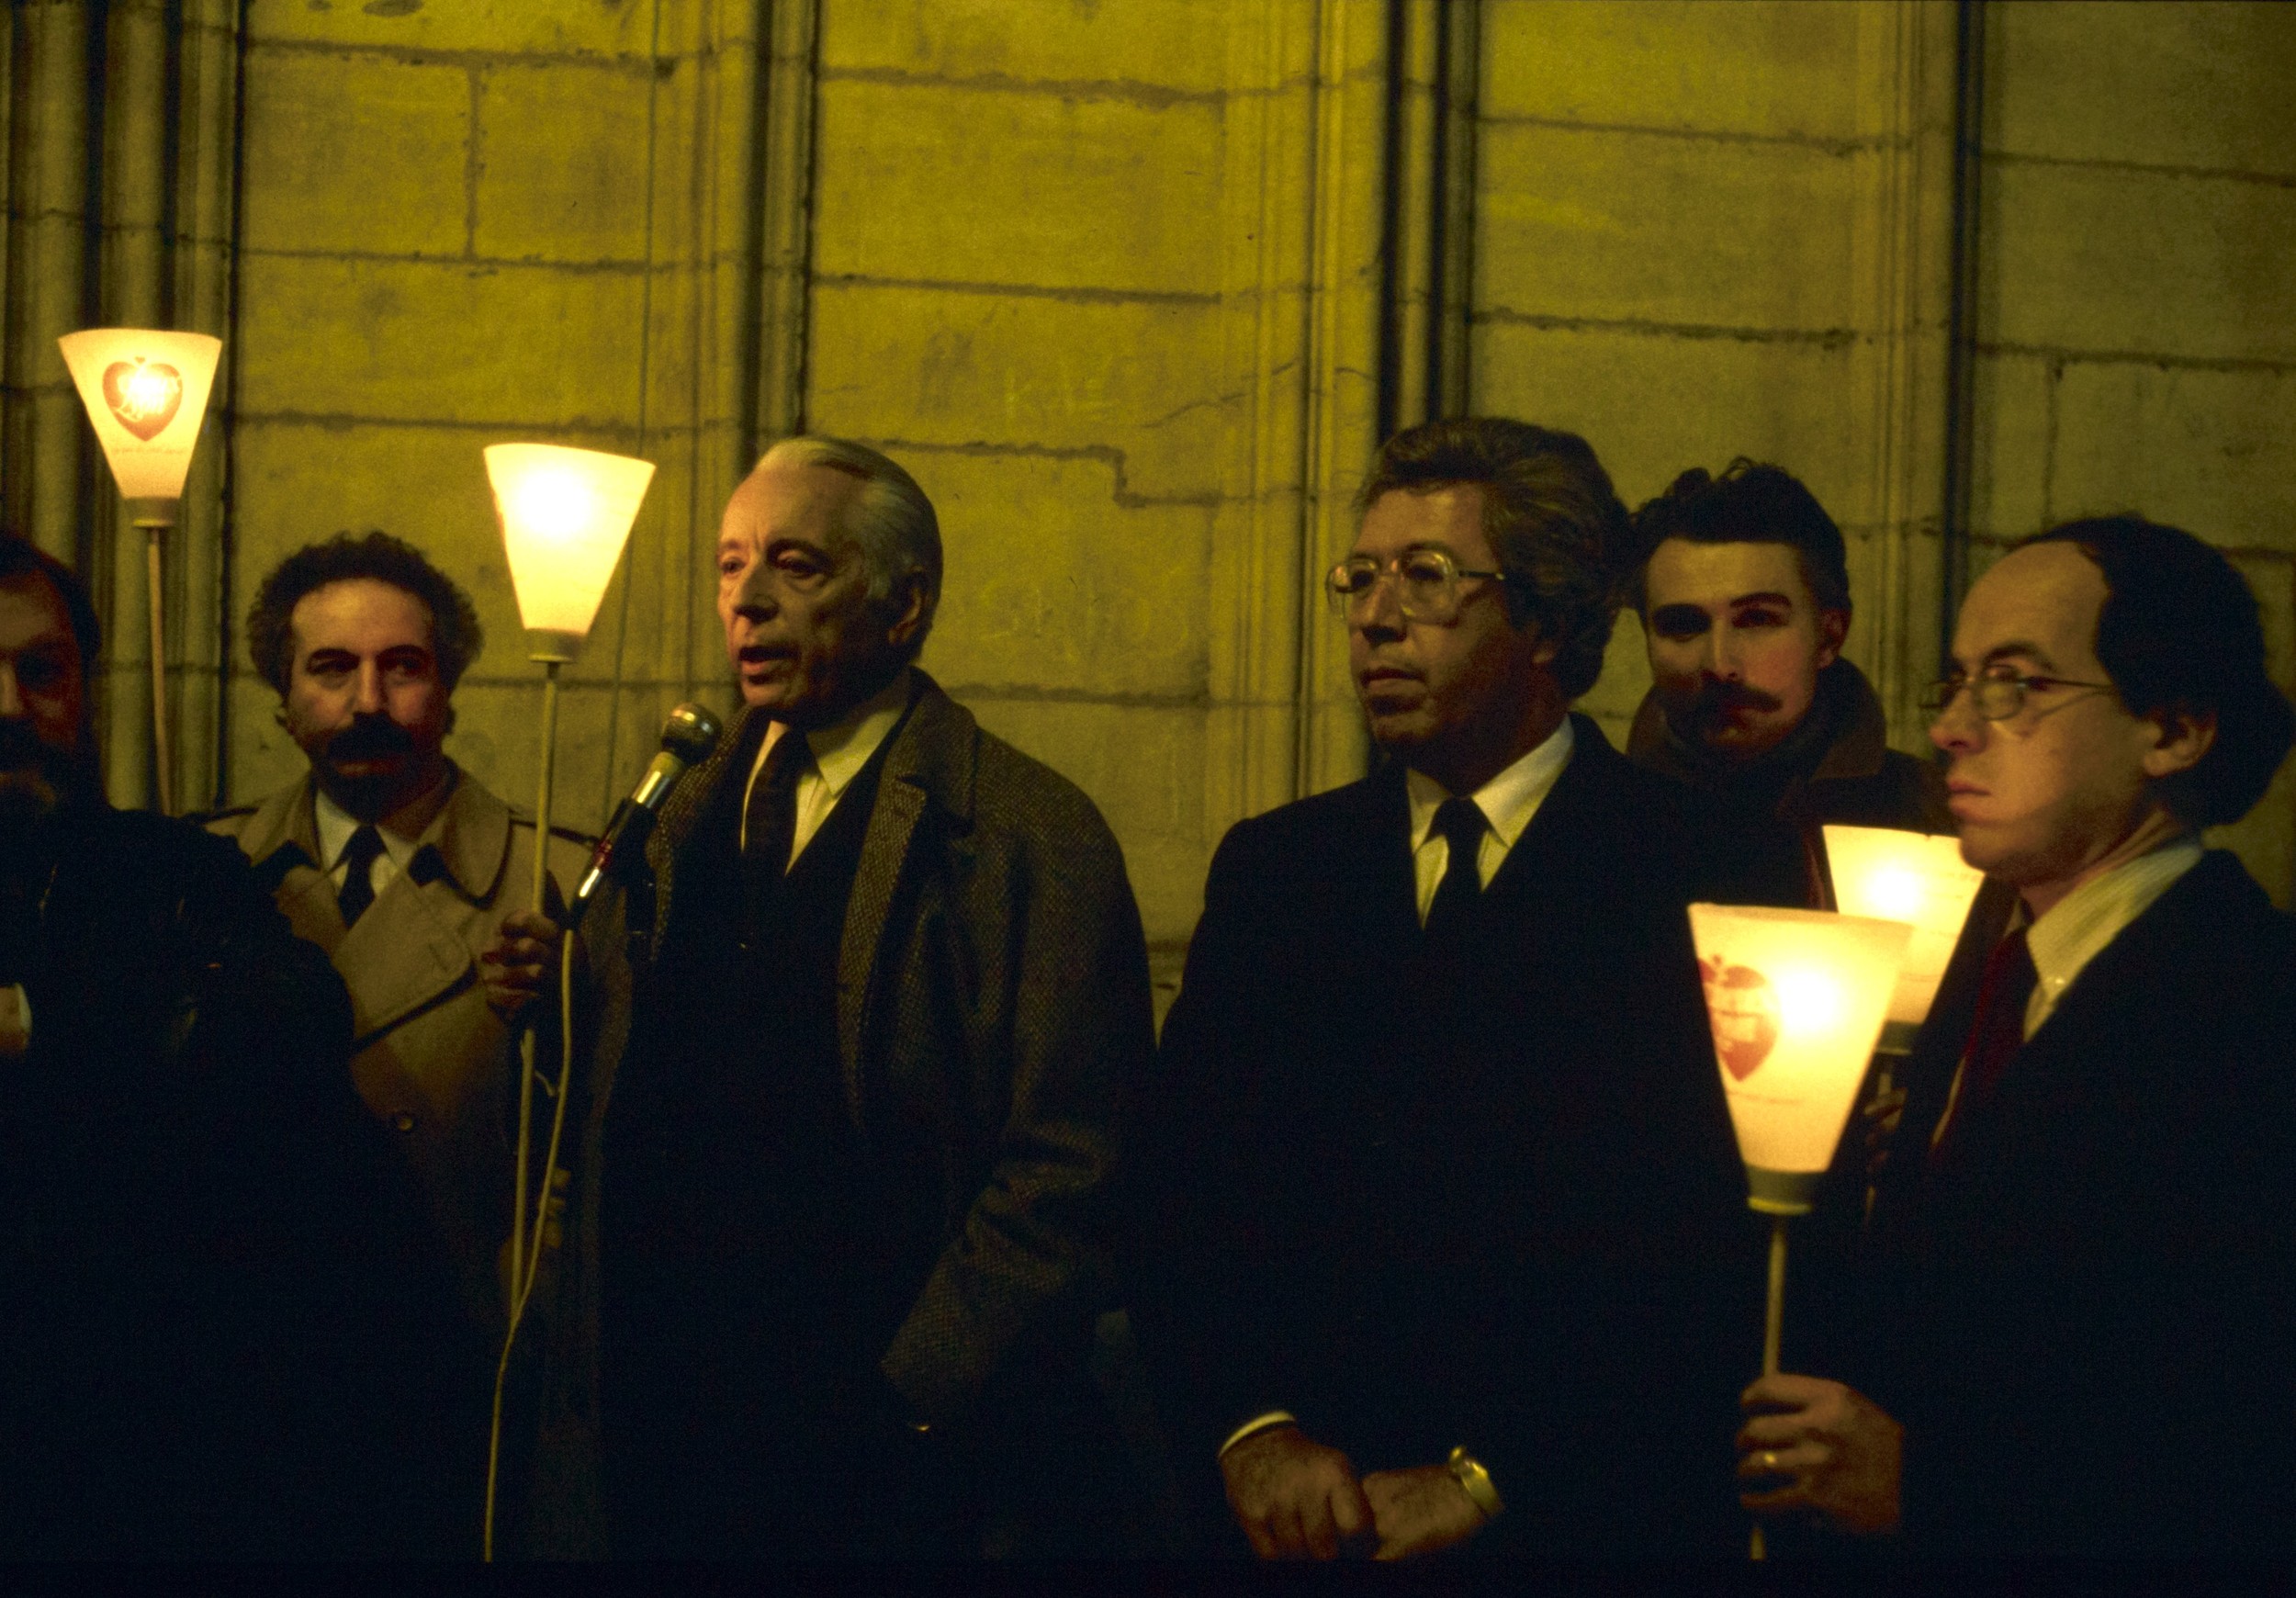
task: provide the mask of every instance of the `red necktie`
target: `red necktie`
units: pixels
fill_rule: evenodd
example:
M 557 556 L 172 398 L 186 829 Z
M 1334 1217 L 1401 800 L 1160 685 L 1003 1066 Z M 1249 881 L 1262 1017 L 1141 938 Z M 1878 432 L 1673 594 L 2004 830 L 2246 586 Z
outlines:
M 2031 997 L 2038 983 L 2038 973 L 2031 955 L 2025 928 L 2020 928 L 2002 939 L 1989 956 L 1982 978 L 1976 1013 L 1963 1061 L 1960 1086 L 1942 1134 L 1931 1144 L 1930 1158 L 1933 1165 L 1943 1156 L 1962 1124 L 1974 1113 L 1981 1113 L 1990 1102 L 2009 1063 L 2025 1042 L 2025 1019 Z

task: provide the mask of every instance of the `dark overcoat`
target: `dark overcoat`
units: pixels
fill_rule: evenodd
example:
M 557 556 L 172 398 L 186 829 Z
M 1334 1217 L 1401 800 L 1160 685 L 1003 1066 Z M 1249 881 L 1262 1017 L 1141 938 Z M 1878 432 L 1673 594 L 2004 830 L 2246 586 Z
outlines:
M 1975 932 L 1908 1063 L 1909 1103 L 1877 1196 L 1873 1304 L 1863 1367 L 1843 1374 L 1904 1423 L 1904 1529 L 1908 1547 L 1930 1554 L 2291 1558 L 2296 1552 L 2296 1257 L 2289 1219 L 2296 1210 L 2296 1076 L 2288 1063 L 2296 1028 L 2296 932 L 2231 854 L 2212 851 L 2094 958 L 2007 1067 L 1992 1103 L 1957 1126 L 1941 1164 L 1925 1157 L 1975 1014 L 1975 970 L 1995 927 Z
M 475 1398 L 456 1385 L 468 1367 L 440 1255 L 400 1163 L 359 1107 L 343 1067 L 352 1012 L 321 951 L 295 937 L 238 850 L 183 821 L 94 806 L 0 845 L 0 977 L 23 985 L 31 1003 L 29 1050 L 0 1069 L 0 1558 L 306 1557 L 476 1551 Z
M 1154 1049 L 1142 928 L 1117 842 L 1091 802 L 1068 781 L 991 735 L 920 671 L 918 697 L 886 747 L 844 925 L 836 976 L 838 1050 L 850 1127 L 876 1157 L 901 1165 L 903 1200 L 924 1204 L 944 1244 L 877 1367 L 919 1416 L 973 1437 L 990 1491 L 1028 1446 L 1038 1378 L 1079 1369 L 1108 1290 L 1101 1215 L 1129 1106 Z M 720 784 L 746 781 L 733 751 L 756 745 L 732 730 L 671 796 L 646 851 L 651 883 L 593 917 L 605 1016 L 587 1090 L 570 1199 L 570 1236 L 547 1281 L 532 1540 L 541 1552 L 601 1552 L 598 1462 L 601 1209 L 604 1135 L 634 1005 L 645 1003 L 647 960 L 675 910 L 677 853 Z
M 1761 1246 L 1715 1063 L 1685 914 L 1690 900 L 1792 902 L 1800 895 L 1798 850 L 1784 828 L 1724 830 L 1688 790 L 1627 763 L 1581 716 L 1570 761 L 1486 889 L 1465 947 L 1432 950 L 1417 921 L 1405 779 L 1400 767 L 1235 826 L 1218 850 L 1179 996 L 1165 1024 L 1152 1144 L 1142 1148 L 1137 1328 L 1175 1429 L 1178 1468 L 1208 1515 L 1221 1518 L 1215 1454 L 1230 1429 L 1265 1411 L 1290 1410 L 1308 1435 L 1344 1449 L 1359 1473 L 1433 1464 L 1464 1445 L 1487 1465 L 1510 1509 L 1476 1545 L 1564 1558 L 1742 1549 L 1725 1456 L 1735 1394 L 1760 1361 Z

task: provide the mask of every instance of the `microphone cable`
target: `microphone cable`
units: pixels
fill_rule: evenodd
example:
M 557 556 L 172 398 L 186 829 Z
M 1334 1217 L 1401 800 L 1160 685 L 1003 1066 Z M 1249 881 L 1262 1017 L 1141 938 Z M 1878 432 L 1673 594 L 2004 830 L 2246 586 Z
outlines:
M 568 1099 L 574 1051 L 572 952 L 576 932 L 568 928 L 561 936 L 558 953 L 559 983 L 560 1064 L 555 1091 L 545 1081 L 544 1089 L 553 1094 L 555 1104 L 546 1156 L 544 1182 L 536 1202 L 530 1258 L 523 1260 L 512 1251 L 508 1322 L 493 1387 L 482 1537 L 482 1562 L 493 1562 L 495 1517 L 505 1387 L 515 1341 L 537 1277 L 549 1228 L 549 1208 L 556 1179 Z M 521 1097 L 532 1094 L 531 1072 L 521 1071 Z M 526 1172 L 523 1161 L 514 1177 L 523 1191 Z

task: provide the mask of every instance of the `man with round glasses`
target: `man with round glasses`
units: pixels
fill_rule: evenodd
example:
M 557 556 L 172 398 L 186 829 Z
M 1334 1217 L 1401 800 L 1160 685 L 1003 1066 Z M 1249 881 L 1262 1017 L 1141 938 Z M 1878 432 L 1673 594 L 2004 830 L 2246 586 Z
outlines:
M 1570 703 L 1596 681 L 1616 606 L 1615 559 L 1626 519 L 1593 452 L 1575 435 L 1494 418 L 1413 427 L 1385 445 L 1369 477 L 1355 547 L 1327 576 L 1329 599 L 1348 627 L 1352 675 L 1381 761 L 1369 778 L 1235 826 L 1220 847 L 1163 1049 L 1164 1093 L 1136 1166 L 1152 1187 L 1152 1239 L 1134 1323 L 1165 1397 L 1180 1469 L 1261 1558 L 1407 1557 L 1456 1545 L 1582 1554 L 1727 1552 L 1744 1533 L 1691 1415 L 1727 1404 L 1759 1334 L 1729 1273 L 1752 1279 L 1755 1242 L 1710 1043 L 1683 906 L 1696 896 L 1798 898 L 1799 859 L 1787 835 L 1725 834 L 1688 790 L 1628 764 Z
M 2268 674 L 2256 600 L 2226 557 L 2187 533 L 2126 515 L 2069 523 L 2020 545 L 1973 586 L 1955 630 L 1953 673 L 1930 697 L 1965 860 L 2018 890 L 2007 933 L 1974 923 L 1908 1065 L 1909 1100 L 1877 1196 L 1872 1325 L 1843 1381 L 1781 1375 L 1749 1388 L 1739 1446 L 1748 1508 L 1868 1536 L 1899 1533 L 1908 1551 L 1964 1556 L 2100 1555 L 2288 1560 L 2296 1551 L 2296 1278 L 2286 1219 L 2296 1206 L 2296 1084 L 2285 1059 L 2296 1028 L 2296 932 L 2233 854 L 2203 850 L 2200 829 L 2239 820 L 2261 796 L 2290 746 L 2296 715 Z

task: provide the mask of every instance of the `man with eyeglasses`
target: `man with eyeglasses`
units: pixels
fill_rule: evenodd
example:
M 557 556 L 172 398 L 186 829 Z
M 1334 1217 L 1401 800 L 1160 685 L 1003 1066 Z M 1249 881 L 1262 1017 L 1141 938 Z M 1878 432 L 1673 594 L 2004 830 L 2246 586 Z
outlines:
M 2256 599 L 2227 559 L 2189 534 L 2128 516 L 2072 523 L 2027 541 L 1989 569 L 1966 598 L 1953 641 L 1953 673 L 1930 696 L 1965 858 L 2020 894 L 2006 936 L 1970 935 L 1909 1063 L 1910 1100 L 1877 1197 L 1873 1326 L 1848 1383 L 1796 1374 L 1765 1379 L 1746 1390 L 1739 1469 L 1748 1508 L 1940 1554 L 2286 1559 L 2296 1553 L 2296 1322 L 2288 1217 L 2296 1208 L 2296 1083 L 2287 1058 L 2296 1030 L 2296 932 L 2232 854 L 2204 850 L 2200 829 L 2239 820 L 2261 796 L 2290 747 L 2296 716 L 2268 675 Z
M 1391 439 L 1370 473 L 1356 546 L 1327 580 L 1380 765 L 1369 778 L 1235 826 L 1220 847 L 1165 1042 L 1159 1123 L 1136 1162 L 1152 1187 L 1151 1239 L 1135 1324 L 1165 1397 L 1183 1473 L 1213 1489 L 1260 1558 L 1410 1557 L 1460 1544 L 1589 1556 L 1727 1551 L 1743 1533 L 1690 1414 L 1726 1407 L 1759 1332 L 1728 1273 L 1759 1268 L 1683 910 L 1694 897 L 1795 899 L 1800 870 L 1790 837 L 1721 832 L 1692 792 L 1628 764 L 1570 703 L 1595 681 L 1616 608 L 1615 558 L 1626 519 L 1593 452 L 1578 436 L 1500 419 L 1434 422 Z

